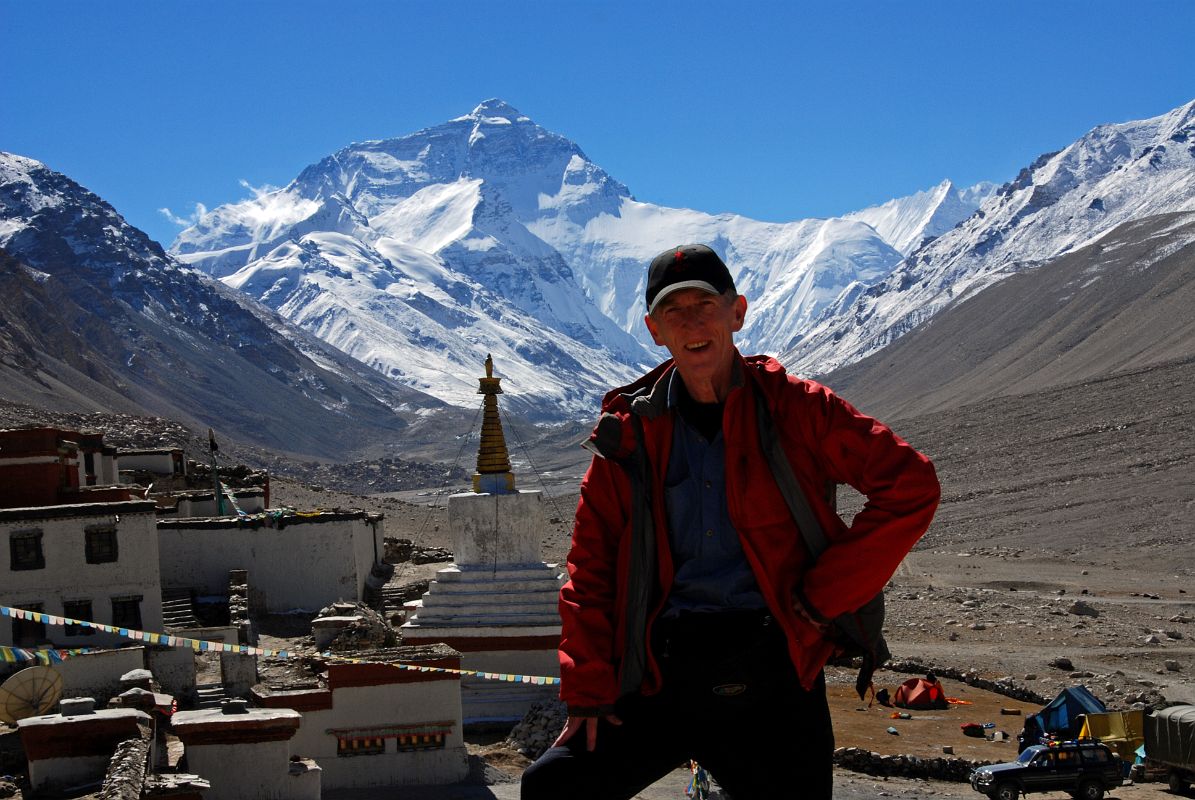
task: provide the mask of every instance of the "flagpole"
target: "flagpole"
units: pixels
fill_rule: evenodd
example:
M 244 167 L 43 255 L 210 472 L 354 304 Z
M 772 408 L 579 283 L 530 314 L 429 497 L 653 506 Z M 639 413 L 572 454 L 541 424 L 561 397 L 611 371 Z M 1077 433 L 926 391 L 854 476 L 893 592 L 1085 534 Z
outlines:
M 217 516 L 224 516 L 224 506 L 220 483 L 218 476 L 216 458 L 216 454 L 219 448 L 214 436 L 213 430 L 209 427 L 209 443 L 210 461 L 214 495 L 216 506 Z

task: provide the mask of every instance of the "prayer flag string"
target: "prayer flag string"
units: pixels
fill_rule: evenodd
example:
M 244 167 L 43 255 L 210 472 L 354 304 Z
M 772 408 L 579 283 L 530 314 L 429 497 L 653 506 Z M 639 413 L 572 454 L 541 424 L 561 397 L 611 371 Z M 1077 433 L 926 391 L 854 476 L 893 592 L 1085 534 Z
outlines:
M 114 626 L 87 620 L 81 620 L 0 605 L 0 616 L 48 625 L 84 627 L 156 645 L 191 649 L 197 653 L 214 651 L 275 658 L 291 658 L 300 655 L 290 651 L 195 639 Z M 545 676 L 519 675 L 391 662 L 372 662 L 366 659 L 347 658 L 325 651 L 321 657 L 351 663 L 386 663 L 398 669 L 475 677 L 488 680 L 537 685 L 559 685 L 560 678 Z M 34 649 L 0 646 L 0 661 L 12 664 L 33 661 L 46 665 L 60 662 L 66 658 L 95 652 L 100 648 L 42 648 Z

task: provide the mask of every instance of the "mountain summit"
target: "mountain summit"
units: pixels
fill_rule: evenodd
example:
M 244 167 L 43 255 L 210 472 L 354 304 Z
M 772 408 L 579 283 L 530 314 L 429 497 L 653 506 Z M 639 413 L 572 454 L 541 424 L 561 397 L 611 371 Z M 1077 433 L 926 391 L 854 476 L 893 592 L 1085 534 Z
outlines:
M 303 170 L 289 186 L 211 211 L 179 236 L 171 249 L 178 257 L 246 292 L 338 348 L 395 379 L 462 406 L 474 405 L 476 367 L 491 353 L 516 406 L 536 415 L 560 416 L 591 409 L 594 397 L 611 383 L 627 379 L 651 358 L 642 345 L 597 309 L 558 252 L 528 230 L 523 221 L 556 214 L 589 216 L 617 206 L 628 190 L 588 160 L 575 143 L 543 129 L 501 100 L 488 100 L 466 115 L 404 137 L 353 144 Z

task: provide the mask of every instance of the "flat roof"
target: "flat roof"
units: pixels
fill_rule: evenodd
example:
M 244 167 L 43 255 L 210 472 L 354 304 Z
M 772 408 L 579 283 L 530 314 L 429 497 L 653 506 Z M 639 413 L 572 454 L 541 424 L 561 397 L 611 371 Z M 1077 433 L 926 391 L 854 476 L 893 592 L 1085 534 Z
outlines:
M 384 519 L 384 515 L 360 510 L 345 511 L 291 512 L 278 513 L 275 509 L 241 516 L 175 518 L 171 517 L 158 517 L 157 524 L 160 529 L 194 529 L 199 530 L 274 527 L 279 527 L 278 522 L 283 521 L 285 526 L 358 520 L 377 521 Z
M 0 522 L 28 520 L 94 516 L 108 516 L 118 513 L 156 513 L 157 504 L 148 500 L 120 501 L 72 504 L 0 509 Z

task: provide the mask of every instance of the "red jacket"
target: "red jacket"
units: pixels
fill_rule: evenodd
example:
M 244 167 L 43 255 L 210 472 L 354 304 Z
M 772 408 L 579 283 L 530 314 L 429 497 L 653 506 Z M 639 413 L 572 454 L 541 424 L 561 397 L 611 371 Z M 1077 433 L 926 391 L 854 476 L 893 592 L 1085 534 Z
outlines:
M 862 414 L 822 385 L 787 375 L 780 363 L 769 357 L 738 358 L 736 386 L 726 399 L 723 420 L 728 510 L 763 597 L 788 638 L 790 654 L 803 684 L 809 689 L 834 649 L 792 606 L 793 589 L 799 585 L 813 611 L 828 619 L 857 609 L 881 591 L 905 555 L 927 529 L 939 500 L 939 485 L 931 462 L 879 422 Z M 672 439 L 672 415 L 665 402 L 672 363 L 668 361 L 630 386 L 609 392 L 603 400 L 603 417 L 590 439 L 591 448 L 607 457 L 595 457 L 583 480 L 567 567 L 570 579 L 561 590 L 562 637 L 559 652 L 563 699 L 576 715 L 605 713 L 625 690 L 620 687 L 620 670 L 629 652 L 646 648 L 646 670 L 639 690 L 649 694 L 659 690 L 661 673 L 645 642 L 670 590 L 674 572 L 668 541 L 663 485 Z M 655 535 L 655 586 L 648 609 L 645 641 L 627 641 L 627 577 L 634 549 L 631 540 L 631 479 L 618 461 L 636 451 L 632 412 L 642 421 L 644 450 L 650 462 L 651 506 Z M 807 550 L 759 446 L 753 392 L 763 392 L 790 463 L 830 543 L 811 569 Z M 849 484 L 869 499 L 848 528 L 831 507 L 826 487 L 838 483 Z

